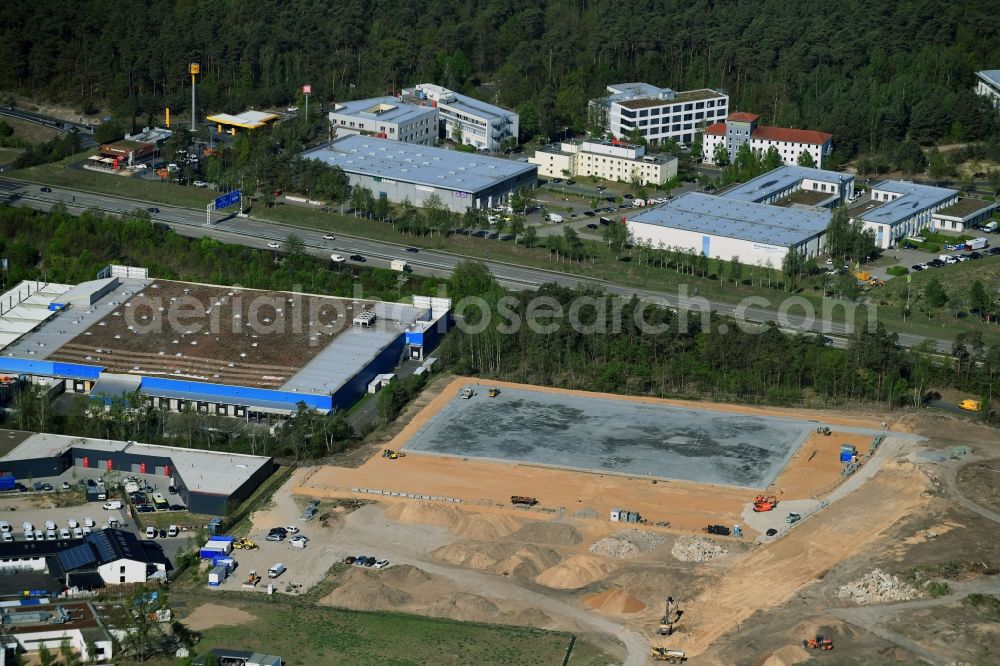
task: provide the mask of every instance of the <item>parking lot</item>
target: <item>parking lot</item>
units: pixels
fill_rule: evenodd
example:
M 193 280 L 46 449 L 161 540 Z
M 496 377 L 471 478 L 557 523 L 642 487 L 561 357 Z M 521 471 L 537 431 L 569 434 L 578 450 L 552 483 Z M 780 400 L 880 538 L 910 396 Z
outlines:
M 102 509 L 104 502 L 88 502 L 80 505 L 59 507 L 47 506 L 53 499 L 45 495 L 24 494 L 0 499 L 0 519 L 10 524 L 14 541 L 25 541 L 22 523 L 30 522 L 36 530 L 45 531 L 45 521 L 54 521 L 57 532 L 61 529 L 69 529 L 70 521 L 75 519 L 81 531 L 89 518 L 93 524 L 91 529 L 98 529 L 106 526 L 108 518 L 115 518 L 123 529 L 134 530 L 124 509 L 111 511 Z
M 299 470 L 275 492 L 272 506 L 253 514 L 251 518 L 252 526 L 247 536 L 259 546 L 258 550 L 234 550 L 232 556 L 237 562 L 237 569 L 217 589 L 240 590 L 252 570 L 262 579 L 255 589 L 266 593 L 268 584 L 267 569 L 279 562 L 286 566 L 286 571 L 271 581 L 276 592 L 304 592 L 322 581 L 331 567 L 348 557 L 363 554 L 378 558 L 383 557 L 378 552 L 360 553 L 348 543 L 338 542 L 335 537 L 347 511 L 341 507 L 321 507 L 320 515 L 307 522 L 301 519 L 303 509 L 293 498 L 292 489 L 300 485 L 302 476 L 307 470 Z M 288 537 L 281 541 L 265 541 L 271 527 L 296 526 L 308 540 L 305 548 L 291 547 Z M 319 516 L 327 515 L 326 527 Z

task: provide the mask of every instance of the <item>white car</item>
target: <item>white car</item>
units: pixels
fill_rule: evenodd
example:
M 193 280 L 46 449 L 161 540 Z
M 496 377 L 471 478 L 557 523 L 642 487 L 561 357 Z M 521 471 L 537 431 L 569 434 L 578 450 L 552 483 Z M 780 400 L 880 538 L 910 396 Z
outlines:
M 35 536 L 33 531 L 26 531 L 24 534 L 25 541 L 33 541 L 35 540 Z
M 145 535 L 147 539 L 151 539 L 157 537 L 157 529 L 151 526 L 147 526 L 145 531 Z
M 332 262 L 338 263 L 342 263 L 346 261 L 345 257 L 343 255 L 335 254 L 331 254 L 330 258 Z
M 323 236 L 324 240 L 335 240 L 335 236 L 331 234 L 326 234 Z
M 83 536 L 83 532 L 82 528 L 78 527 L 74 527 L 72 531 L 74 539 L 75 538 L 82 538 Z
M 379 569 L 387 567 L 389 565 L 389 561 L 386 559 L 381 559 L 376 561 L 374 565 L 375 568 Z
M 9 543 L 14 541 L 13 533 L 9 532 L 4 532 L 0 537 L 4 543 Z
M 299 533 L 299 528 L 295 526 L 285 526 L 285 530 L 290 534 L 294 535 Z
M 50 520 L 46 520 L 44 524 L 46 530 L 54 530 L 56 529 L 56 525 L 54 521 Z
M 65 528 L 60 528 L 59 535 L 60 539 L 66 540 L 71 538 L 71 534 L 69 529 Z
M 89 517 L 84 518 L 84 526 L 86 527 L 93 528 L 96 524 L 94 519 Z
M 67 526 L 71 529 L 78 528 L 79 524 L 77 520 L 72 518 L 67 521 Z
M 281 246 L 280 242 L 272 241 L 267 243 L 267 247 L 271 249 L 279 249 Z
M 304 548 L 308 542 L 308 538 L 302 535 L 298 535 L 291 538 L 288 543 L 293 547 L 298 548 Z
M 196 180 L 191 184 L 195 187 L 199 188 L 203 188 L 207 187 L 208 183 L 204 181 L 198 180 Z

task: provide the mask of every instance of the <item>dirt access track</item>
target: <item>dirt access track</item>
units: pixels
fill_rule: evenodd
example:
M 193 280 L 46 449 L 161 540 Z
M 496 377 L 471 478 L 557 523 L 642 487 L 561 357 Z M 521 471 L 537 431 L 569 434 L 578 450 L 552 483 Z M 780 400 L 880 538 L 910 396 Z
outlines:
M 309 469 L 283 491 L 316 498 L 351 497 L 379 502 L 351 515 L 334 537 L 349 550 L 372 550 L 409 569 L 390 575 L 391 569 L 351 574 L 324 603 L 359 609 L 395 608 L 425 614 L 552 627 L 581 632 L 632 664 L 646 664 L 649 644 L 681 648 L 705 663 L 737 663 L 730 647 L 741 624 L 782 609 L 829 574 L 877 549 L 907 518 L 923 514 L 933 485 L 906 453 L 923 445 L 921 423 L 891 424 L 883 431 L 880 418 L 837 413 L 648 400 L 642 402 L 718 412 L 806 420 L 832 427 L 832 435 L 810 432 L 765 492 L 778 496 L 779 508 L 770 514 L 754 514 L 748 509 L 757 489 L 650 478 L 494 460 L 410 453 L 394 461 L 381 456 L 382 447 L 400 450 L 469 380 L 460 378 L 427 389 L 441 392 L 422 408 L 403 415 L 404 428 L 357 468 L 326 466 Z M 709 537 L 723 552 L 713 561 L 681 561 L 671 553 L 679 537 L 700 534 L 707 524 L 743 525 L 744 537 Z M 685 613 L 676 633 L 668 639 L 654 634 L 667 594 L 679 600 Z M 789 632 L 816 630 L 796 627 L 775 632 L 786 641 L 768 664 L 793 663 L 809 657 Z M 849 478 L 841 476 L 840 446 L 853 443 L 865 464 Z M 635 526 L 609 522 L 608 513 L 613 506 L 640 512 L 648 522 Z M 541 502 L 533 508 L 511 507 L 510 495 L 536 496 Z M 808 504 L 811 509 L 798 524 L 785 525 L 786 512 Z M 777 537 L 765 538 L 759 516 L 782 526 Z M 869 460 L 873 432 L 884 432 L 885 440 Z M 629 540 L 653 544 L 636 549 Z M 619 396 L 598 396 L 610 400 L 633 400 Z

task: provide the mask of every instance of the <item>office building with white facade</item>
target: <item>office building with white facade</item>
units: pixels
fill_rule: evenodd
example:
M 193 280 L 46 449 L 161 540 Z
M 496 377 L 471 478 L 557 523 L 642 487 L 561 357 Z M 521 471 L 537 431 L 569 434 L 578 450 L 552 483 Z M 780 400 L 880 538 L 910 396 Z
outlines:
M 718 122 L 707 127 L 704 132 L 703 143 L 703 158 L 706 163 L 714 163 L 715 154 L 719 145 L 725 146 L 731 163 L 742 144 L 749 144 L 752 149 L 765 153 L 772 147 L 776 148 L 785 165 L 796 165 L 802 153 L 807 151 L 811 156 L 816 167 L 822 167 L 822 163 L 832 150 L 832 134 L 819 131 L 765 126 L 758 124 L 759 116 L 751 113 L 738 112 L 729 115 L 724 122 Z
M 510 141 L 517 142 L 519 129 L 519 117 L 517 113 L 450 90 L 441 86 L 429 83 L 423 83 L 402 91 L 402 98 L 414 105 L 425 103 L 438 110 L 440 137 L 471 146 L 478 150 L 499 151 Z
M 995 108 L 1000 112 L 1000 70 L 984 70 L 976 73 L 977 83 L 975 90 L 977 94 L 988 97 Z
M 630 183 L 638 182 L 642 185 L 661 185 L 677 176 L 678 158 L 665 155 L 648 155 L 642 145 L 631 145 L 617 140 L 609 141 L 574 141 L 561 142 L 558 148 L 553 146 L 538 150 L 528 161 L 538 166 L 540 176 L 553 178 L 586 176 L 612 181 Z
M 338 137 L 353 134 L 358 134 L 422 145 L 433 146 L 438 139 L 438 110 L 428 105 L 421 106 L 407 103 L 395 97 L 386 96 L 338 103 L 328 115 L 333 136 Z
M 615 138 L 621 139 L 637 131 L 649 144 L 655 145 L 671 140 L 684 144 L 690 144 L 697 133 L 707 126 L 720 121 L 728 115 L 729 97 L 725 93 L 710 89 L 701 89 L 681 92 L 639 82 L 607 85 L 608 95 L 591 101 L 588 108 L 589 122 L 593 125 L 601 126 Z
M 865 229 L 872 229 L 876 236 L 876 245 L 883 249 L 894 247 L 898 242 L 908 236 L 916 236 L 922 230 L 931 227 L 933 214 L 958 202 L 959 191 L 907 182 L 887 180 L 879 183 L 871 188 L 869 201 L 862 206 L 850 211 L 852 219 L 863 221 Z

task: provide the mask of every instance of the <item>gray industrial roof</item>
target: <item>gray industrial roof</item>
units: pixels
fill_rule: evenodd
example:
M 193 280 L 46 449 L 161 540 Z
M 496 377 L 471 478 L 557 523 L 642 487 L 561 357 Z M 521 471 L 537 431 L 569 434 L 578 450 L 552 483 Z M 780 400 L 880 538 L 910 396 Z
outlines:
M 649 224 L 718 236 L 787 247 L 801 243 L 824 232 L 830 220 L 830 212 L 825 212 L 787 208 L 723 198 L 695 192 L 687 192 L 664 204 L 644 211 L 629 218 L 630 222 Z
M 488 119 L 496 119 L 508 117 L 515 113 L 507 110 L 462 94 L 453 92 L 456 98 L 456 102 L 439 102 L 439 105 L 443 103 L 454 109 L 466 112 L 473 115 Z
M 118 452 L 126 450 L 130 453 L 152 457 L 169 458 L 172 462 L 172 468 L 183 480 L 188 489 L 195 492 L 218 494 L 228 494 L 234 492 L 255 472 L 269 461 L 267 457 L 199 450 L 119 441 L 38 433 L 28 438 L 1 460 L 26 460 L 58 456 L 73 447 L 85 448 L 99 451 Z
M 397 97 L 386 96 L 338 103 L 332 114 L 344 115 L 393 123 L 405 123 L 426 115 L 435 115 L 437 110 L 429 106 L 419 106 L 400 101 Z M 374 111 L 382 104 L 392 108 L 379 112 Z
M 668 88 L 662 88 L 643 82 L 629 82 L 612 84 L 607 86 L 607 90 L 613 94 L 626 94 L 637 97 L 640 96 L 656 96 L 663 92 L 675 92 Z
M 976 73 L 981 78 L 988 81 L 995 86 L 1000 87 L 1000 70 L 983 70 Z
M 872 192 L 879 190 L 903 195 L 893 200 L 867 210 L 860 215 L 859 219 L 870 223 L 895 225 L 922 211 L 940 204 L 950 199 L 957 198 L 958 192 L 955 190 L 906 182 L 886 180 L 872 187 Z
M 333 344 L 327 346 L 287 382 L 280 388 L 284 391 L 313 393 L 320 392 L 332 393 L 351 379 L 405 330 L 405 326 L 397 322 L 378 320 L 375 327 L 369 328 L 353 327 L 343 332 Z
M 805 179 L 810 179 L 825 183 L 844 184 L 855 179 L 851 174 L 819 169 L 797 166 L 782 166 L 726 191 L 718 196 L 728 199 L 752 202 L 759 202 L 778 192 L 782 191 Z
M 319 161 L 331 166 L 339 167 L 348 173 L 355 173 L 443 189 L 472 193 L 482 191 L 509 179 L 530 172 L 538 173 L 536 165 L 467 153 L 357 135 L 350 135 L 302 153 L 302 157 Z

